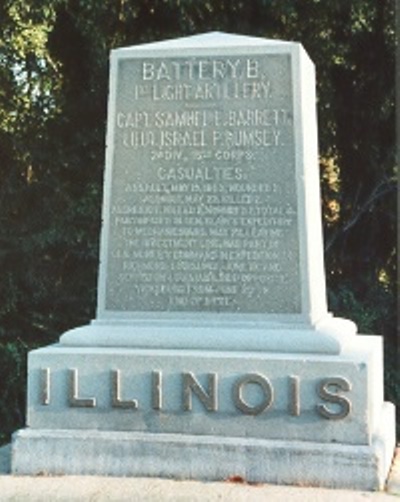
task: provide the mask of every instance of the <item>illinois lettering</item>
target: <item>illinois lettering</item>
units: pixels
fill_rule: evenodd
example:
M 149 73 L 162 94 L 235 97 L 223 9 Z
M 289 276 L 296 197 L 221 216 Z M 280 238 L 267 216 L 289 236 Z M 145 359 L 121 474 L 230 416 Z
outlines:
M 141 410 L 148 406 L 147 411 L 169 413 L 184 412 L 191 413 L 196 402 L 197 408 L 207 413 L 225 413 L 220 404 L 220 397 L 227 394 L 236 413 L 240 415 L 263 416 L 267 418 L 270 411 L 277 409 L 292 417 L 300 417 L 303 411 L 301 395 L 303 387 L 311 385 L 309 379 L 304 381 L 297 375 L 287 375 L 284 392 L 278 393 L 274 381 L 266 375 L 255 371 L 236 376 L 232 379 L 214 372 L 198 375 L 191 371 L 180 372 L 173 377 L 178 377 L 180 398 L 177 409 L 172 409 L 169 396 L 165 390 L 165 377 L 162 370 L 153 370 L 142 376 L 143 381 L 140 387 L 145 386 L 150 394 L 146 405 L 135 396 L 135 389 L 124 384 L 124 377 L 128 377 L 129 373 L 116 368 L 108 371 L 108 382 L 109 408 L 132 411 Z M 335 420 L 343 420 L 351 414 L 352 410 L 351 394 L 352 384 L 346 377 L 333 375 L 319 380 L 313 383 L 315 401 L 313 411 L 320 419 Z M 77 367 L 66 370 L 64 375 L 66 386 L 65 404 L 71 408 L 98 408 L 98 396 L 93 392 L 82 392 L 80 385 L 80 372 Z M 41 368 L 39 379 L 39 402 L 41 406 L 52 406 L 52 372 L 50 368 Z M 280 405 L 280 401 L 287 403 L 284 411 Z

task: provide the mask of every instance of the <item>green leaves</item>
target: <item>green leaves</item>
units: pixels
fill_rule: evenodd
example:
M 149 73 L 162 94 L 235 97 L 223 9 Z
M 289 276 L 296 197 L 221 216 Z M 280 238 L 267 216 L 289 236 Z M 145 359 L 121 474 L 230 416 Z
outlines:
M 20 340 L 17 340 L 4 344 L 0 342 L 0 380 L 2 383 L 2 387 L 0 395 L 0 421 L 1 425 L 0 434 L 0 445 L 9 442 L 11 434 L 16 428 L 23 427 L 25 420 L 25 397 L 26 367 L 27 345 Z

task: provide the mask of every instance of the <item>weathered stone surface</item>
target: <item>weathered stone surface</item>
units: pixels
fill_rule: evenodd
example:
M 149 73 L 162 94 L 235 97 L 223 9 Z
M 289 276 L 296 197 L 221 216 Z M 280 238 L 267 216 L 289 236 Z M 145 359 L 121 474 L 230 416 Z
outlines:
M 241 478 L 249 482 L 263 482 L 281 484 L 290 484 L 371 490 L 382 489 L 393 457 L 393 450 L 383 450 L 382 444 L 391 444 L 394 439 L 393 434 L 394 413 L 393 407 L 384 408 L 379 426 L 370 446 L 279 440 L 267 440 L 244 438 L 172 434 L 158 434 L 86 430 L 82 431 L 27 429 L 19 431 L 14 438 L 13 470 L 15 474 L 37 474 L 42 473 L 161 477 L 183 479 L 226 480 L 233 476 Z
M 291 54 L 254 54 L 231 50 L 225 55 L 148 56 L 136 48 L 126 58 L 126 52 L 115 52 L 116 81 L 115 110 L 111 117 L 113 156 L 113 176 L 111 184 L 106 186 L 110 200 L 109 219 L 105 227 L 109 244 L 106 260 L 105 310 L 117 312 L 180 312 L 301 313 L 301 284 L 293 106 Z

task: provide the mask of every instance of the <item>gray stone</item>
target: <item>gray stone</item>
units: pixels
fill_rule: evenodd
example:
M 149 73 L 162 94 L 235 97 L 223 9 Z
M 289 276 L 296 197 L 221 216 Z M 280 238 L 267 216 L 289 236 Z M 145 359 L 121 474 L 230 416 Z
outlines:
M 111 57 L 109 112 L 97 318 L 91 325 L 69 331 L 61 337 L 61 344 L 229 350 L 259 350 L 281 352 L 339 353 L 356 330 L 353 322 L 334 318 L 327 312 L 323 261 L 318 163 L 314 65 L 300 44 L 214 33 L 167 43 L 151 44 L 114 50 Z
M 326 502 L 359 502 L 371 501 L 378 502 L 393 502 L 393 495 L 400 495 L 400 451 L 398 451 L 390 475 L 387 490 L 371 492 L 348 490 L 334 490 L 304 484 L 293 486 L 279 486 L 270 484 L 248 483 L 245 478 L 232 476 L 222 482 L 180 481 L 170 479 L 130 477 L 70 476 L 20 476 L 0 475 L 1 502 L 21 500 L 40 502 L 46 500 L 71 502 L 85 500 L 97 500 L 95 502 L 128 501 L 154 502 L 184 500 L 200 502 L 247 500 L 254 502 L 265 502 L 265 500 L 293 502 L 302 502 L 306 500 L 320 500 Z M 0 456 L 9 457 L 10 447 L 0 449 Z
M 15 474 L 72 474 L 161 477 L 181 479 L 222 480 L 234 477 L 241 478 L 249 482 L 261 482 L 370 490 L 383 489 L 394 451 L 382 451 L 382 445 L 393 441 L 392 430 L 386 426 L 392 423 L 394 416 L 392 407 L 384 409 L 380 426 L 369 445 L 349 445 L 312 442 L 207 436 L 183 434 L 154 434 L 134 432 L 119 432 L 88 430 L 55 430 L 27 429 L 19 431 L 14 438 L 13 470 Z
M 76 348 L 57 345 L 31 352 L 29 356 L 29 385 L 27 426 L 34 429 L 86 429 L 164 433 L 174 433 L 303 441 L 315 441 L 319 443 L 368 444 L 380 422 L 383 403 L 382 350 L 380 337 L 359 337 L 353 348 L 337 356 L 254 353 L 221 352 L 169 350 L 144 350 L 125 348 Z M 330 397 L 319 388 L 326 381 Z M 71 402 L 71 393 L 76 389 L 75 401 Z
M 106 186 L 110 207 L 104 228 L 105 238 L 109 245 L 104 262 L 104 299 L 99 306 L 107 312 L 204 312 L 301 314 L 301 277 L 297 201 L 294 111 L 292 77 L 295 51 L 278 54 L 275 45 L 272 52 L 228 50 L 226 54 L 198 53 L 165 56 L 165 52 L 138 48 L 114 52 L 112 62 L 116 77 L 111 82 L 111 95 L 116 107 L 111 112 L 111 133 L 113 176 L 110 184 Z M 302 55 L 298 49 L 298 64 Z
M 28 399 L 27 428 L 14 435 L 11 471 L 18 474 L 89 474 L 148 476 L 214 480 L 238 476 L 249 481 L 373 489 L 382 488 L 389 470 L 395 444 L 394 407 L 383 399 L 382 341 L 378 336 L 358 336 L 353 322 L 335 318 L 327 312 L 322 244 L 316 122 L 314 66 L 300 44 L 215 33 L 177 40 L 114 50 L 111 59 L 109 111 L 97 317 L 90 325 L 67 331 L 56 345 L 30 352 L 28 366 Z

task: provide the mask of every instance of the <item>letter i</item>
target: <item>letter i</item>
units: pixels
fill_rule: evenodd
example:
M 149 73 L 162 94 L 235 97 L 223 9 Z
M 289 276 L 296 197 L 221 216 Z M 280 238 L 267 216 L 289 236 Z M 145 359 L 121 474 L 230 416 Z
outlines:
M 153 371 L 152 374 L 152 408 L 155 410 L 161 410 L 162 408 L 162 372 L 160 371 Z
M 40 403 L 43 405 L 49 405 L 50 403 L 50 368 L 42 368 L 40 371 Z
M 289 413 L 293 416 L 300 416 L 300 378 L 297 376 L 289 376 Z

